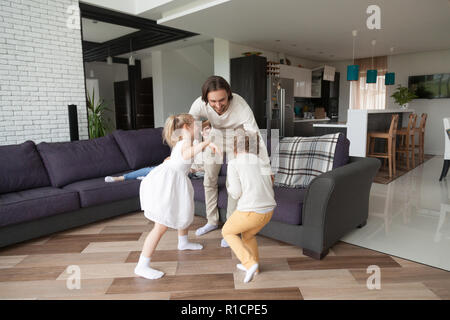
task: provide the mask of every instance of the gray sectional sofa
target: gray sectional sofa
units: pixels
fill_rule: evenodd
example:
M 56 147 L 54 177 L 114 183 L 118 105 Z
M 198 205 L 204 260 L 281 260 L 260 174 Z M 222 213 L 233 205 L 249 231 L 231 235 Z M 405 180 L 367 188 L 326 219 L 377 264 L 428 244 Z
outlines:
M 123 131 L 118 130 L 103 138 L 82 141 L 34 144 L 31 140 L 19 145 L 0 146 L 0 248 L 9 245 L 116 216 L 140 210 L 139 197 L 140 179 L 115 183 L 104 183 L 105 175 L 118 175 L 147 166 L 158 165 L 171 153 L 169 147 L 161 142 L 162 128 Z M 364 225 L 368 215 L 369 193 L 373 179 L 380 165 L 379 159 L 348 157 L 348 141 L 342 140 L 340 146 L 344 157 L 338 157 L 333 170 L 316 178 L 307 189 L 275 188 L 277 206 L 271 222 L 262 230 L 260 234 L 302 247 L 305 254 L 317 259 L 323 258 L 331 246 L 350 230 Z M 225 222 L 226 208 L 226 190 L 225 186 L 226 168 L 224 163 L 219 180 L 219 198 L 218 203 L 221 221 Z M 193 179 L 197 215 L 205 216 L 203 180 Z

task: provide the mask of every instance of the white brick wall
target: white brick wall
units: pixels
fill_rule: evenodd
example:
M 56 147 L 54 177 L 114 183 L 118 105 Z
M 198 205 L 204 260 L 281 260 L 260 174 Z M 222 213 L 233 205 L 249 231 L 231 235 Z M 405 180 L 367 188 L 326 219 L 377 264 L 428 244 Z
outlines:
M 78 0 L 1 0 L 0 5 L 0 145 L 21 143 L 27 140 L 53 142 L 70 140 L 67 104 L 77 104 L 78 122 L 80 139 L 88 139 L 82 52 L 81 33 L 79 28 L 68 28 L 66 22 L 70 19 L 71 11 L 67 12 L 70 5 L 78 5 Z

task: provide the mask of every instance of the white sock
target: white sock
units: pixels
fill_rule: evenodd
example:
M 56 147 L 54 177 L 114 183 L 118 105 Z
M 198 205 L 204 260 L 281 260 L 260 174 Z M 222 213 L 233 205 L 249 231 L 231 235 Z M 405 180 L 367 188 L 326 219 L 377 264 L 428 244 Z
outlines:
M 178 250 L 200 250 L 204 247 L 200 244 L 196 243 L 192 243 L 188 241 L 188 236 L 186 235 L 182 236 L 178 236 Z
M 247 269 L 241 264 L 237 264 L 236 266 L 239 270 L 247 272 Z M 258 274 L 258 272 L 257 270 L 255 274 Z
M 222 239 L 221 242 L 221 247 L 225 247 L 224 248 L 230 247 L 229 246 L 225 239 Z
M 134 271 L 136 275 L 138 275 L 147 279 L 156 279 L 161 278 L 164 274 L 164 273 L 155 269 L 149 267 L 150 259 L 150 258 L 145 257 L 141 254 L 137 265 Z
M 199 236 L 200 236 L 214 230 L 218 228 L 218 225 L 214 225 L 207 223 L 206 225 L 196 230 L 196 235 Z
M 107 183 L 111 182 L 115 182 L 114 178 L 111 176 L 106 176 L 105 178 L 105 182 L 109 182 Z
M 253 265 L 246 271 L 246 275 L 244 279 L 244 283 L 247 283 L 252 280 L 252 279 L 256 272 L 258 268 L 258 263 L 257 263 Z
M 239 270 L 247 272 L 246 271 L 248 270 L 241 264 L 237 264 L 236 266 Z

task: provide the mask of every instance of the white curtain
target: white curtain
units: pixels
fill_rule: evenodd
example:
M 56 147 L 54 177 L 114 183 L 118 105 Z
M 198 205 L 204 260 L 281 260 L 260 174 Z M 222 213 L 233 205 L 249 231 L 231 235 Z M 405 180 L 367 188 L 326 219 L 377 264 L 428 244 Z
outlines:
M 360 66 L 359 73 L 359 81 L 351 81 L 350 86 L 350 109 L 385 109 L 386 103 L 386 95 L 385 76 L 387 69 L 387 56 L 380 57 L 369 58 L 361 59 L 355 59 L 355 64 Z M 377 69 L 377 82 L 368 84 L 366 82 L 367 70 Z

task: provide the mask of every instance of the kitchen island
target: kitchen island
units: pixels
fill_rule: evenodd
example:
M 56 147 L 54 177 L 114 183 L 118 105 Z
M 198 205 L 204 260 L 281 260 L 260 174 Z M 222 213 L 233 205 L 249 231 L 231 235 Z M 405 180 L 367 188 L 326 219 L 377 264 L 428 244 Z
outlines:
M 294 136 L 314 136 L 315 134 L 314 128 L 313 126 L 318 123 L 322 123 L 330 121 L 331 119 L 327 117 L 325 118 L 320 119 L 308 118 L 301 118 L 297 116 L 295 116 L 294 121 Z
M 391 121 L 392 114 L 399 114 L 399 127 L 406 126 L 408 119 L 408 114 L 415 111 L 411 109 L 402 109 L 367 110 L 363 110 L 349 109 L 347 115 L 347 122 L 346 126 L 347 130 L 347 137 L 350 141 L 350 156 L 366 157 L 367 132 L 379 131 L 380 132 L 388 132 Z

